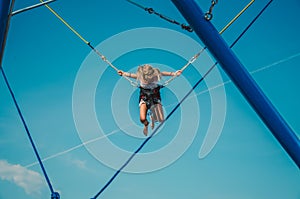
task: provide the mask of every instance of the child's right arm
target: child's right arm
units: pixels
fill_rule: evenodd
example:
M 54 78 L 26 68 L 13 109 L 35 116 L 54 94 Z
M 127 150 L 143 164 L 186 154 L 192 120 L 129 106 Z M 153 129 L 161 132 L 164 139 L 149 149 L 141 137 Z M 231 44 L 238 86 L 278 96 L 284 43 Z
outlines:
M 124 76 L 136 79 L 137 77 L 138 76 L 134 73 L 131 73 L 125 72 L 121 70 L 117 71 L 117 72 L 120 76 Z

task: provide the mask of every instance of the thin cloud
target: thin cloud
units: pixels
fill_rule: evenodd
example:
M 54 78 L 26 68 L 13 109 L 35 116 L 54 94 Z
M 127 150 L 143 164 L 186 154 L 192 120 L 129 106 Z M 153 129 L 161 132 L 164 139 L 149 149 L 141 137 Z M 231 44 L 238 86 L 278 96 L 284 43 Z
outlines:
M 109 137 L 109 136 L 114 134 L 120 131 L 120 129 L 117 129 L 103 136 L 98 137 L 85 142 L 73 147 L 61 152 L 55 154 L 47 157 L 43 159 L 42 158 L 42 162 L 49 160 L 68 153 L 88 144 L 92 143 L 105 138 Z M 30 164 L 25 166 L 27 168 L 34 166 L 39 164 L 40 163 L 36 161 L 36 162 Z
M 86 163 L 87 162 L 82 160 L 76 159 L 71 161 L 73 162 L 72 163 L 78 167 L 78 168 L 83 169 L 87 169 Z
M 0 160 L 0 179 L 9 181 L 24 189 L 25 192 L 30 195 L 33 194 L 40 194 L 42 189 L 45 185 L 43 177 L 37 172 L 28 169 L 18 164 L 14 165 L 9 163 L 5 160 Z

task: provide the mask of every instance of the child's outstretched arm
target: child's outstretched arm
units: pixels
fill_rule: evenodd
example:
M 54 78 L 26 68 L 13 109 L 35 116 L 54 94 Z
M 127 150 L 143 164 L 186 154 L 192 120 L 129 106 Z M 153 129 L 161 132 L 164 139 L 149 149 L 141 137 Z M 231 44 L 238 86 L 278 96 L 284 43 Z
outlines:
M 121 70 L 118 70 L 117 72 L 120 76 L 124 76 L 136 79 L 137 77 L 138 76 L 134 73 L 131 73 L 125 72 Z
M 164 72 L 166 71 L 161 72 L 162 76 L 177 76 L 181 75 L 182 71 L 183 70 L 178 70 L 175 72 Z

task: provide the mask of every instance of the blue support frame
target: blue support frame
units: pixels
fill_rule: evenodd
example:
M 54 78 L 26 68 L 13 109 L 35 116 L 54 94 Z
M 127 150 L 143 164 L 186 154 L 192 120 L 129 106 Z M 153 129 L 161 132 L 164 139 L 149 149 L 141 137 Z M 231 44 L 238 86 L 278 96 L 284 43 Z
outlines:
M 2 66 L 2 60 L 4 52 L 6 40 L 6 36 L 8 28 L 8 23 L 9 15 L 11 0 L 1 0 L 0 3 L 0 69 Z
M 173 3 L 185 18 L 208 49 L 234 83 L 266 125 L 272 133 L 300 169 L 300 142 L 298 137 L 288 125 L 263 92 L 242 64 L 234 53 L 226 43 L 212 24 L 204 18 L 204 14 L 198 4 L 193 0 L 172 0 Z
M 60 199 L 60 196 L 58 192 L 54 192 L 54 191 L 51 184 L 45 169 L 43 165 L 40 157 L 34 143 L 30 134 L 27 126 L 15 98 L 11 88 L 9 84 L 3 69 L 2 66 L 2 60 L 4 52 L 6 42 L 6 38 L 8 33 L 10 17 L 11 17 L 11 13 L 14 2 L 14 0 L 5 0 L 1 0 L 0 3 L 0 45 L 1 49 L 0 54 L 0 69 L 6 83 L 14 101 L 18 112 L 20 116 L 28 136 L 31 144 L 36 155 L 44 175 L 48 185 L 51 192 L 51 199 Z

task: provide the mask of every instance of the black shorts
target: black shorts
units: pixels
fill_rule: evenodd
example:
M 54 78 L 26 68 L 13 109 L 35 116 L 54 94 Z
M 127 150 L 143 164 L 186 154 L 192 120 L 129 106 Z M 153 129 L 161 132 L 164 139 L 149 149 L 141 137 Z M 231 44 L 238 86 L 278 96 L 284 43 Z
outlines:
M 140 87 L 139 104 L 140 105 L 144 103 L 145 103 L 148 109 L 152 108 L 150 107 L 161 102 L 160 90 L 162 87 L 163 86 L 159 86 L 152 89 L 147 89 Z

